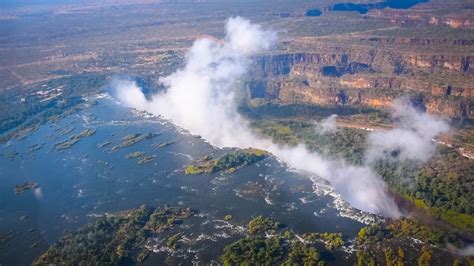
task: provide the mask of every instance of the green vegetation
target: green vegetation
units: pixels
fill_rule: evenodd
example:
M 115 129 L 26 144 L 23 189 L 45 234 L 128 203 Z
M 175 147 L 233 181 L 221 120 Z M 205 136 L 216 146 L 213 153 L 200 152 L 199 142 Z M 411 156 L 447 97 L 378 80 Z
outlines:
M 311 233 L 305 234 L 302 236 L 305 240 L 314 242 L 319 241 L 323 242 L 328 250 L 331 250 L 339 248 L 343 246 L 344 244 L 343 238 L 341 233 L 330 233 L 324 232 L 326 233 Z
M 232 167 L 226 170 L 226 172 L 227 174 L 231 174 L 237 171 L 237 169 L 238 168 Z
M 402 218 L 395 220 L 391 220 L 384 224 L 375 224 L 362 228 L 359 232 L 357 238 L 358 244 L 369 243 L 374 243 L 385 240 L 390 239 L 413 238 L 418 239 L 428 244 L 443 246 L 448 238 L 455 244 L 459 246 L 462 242 L 452 234 L 447 233 L 439 229 L 423 225 L 420 223 L 407 218 Z
M 187 175 L 207 173 L 213 173 L 225 170 L 230 170 L 230 169 L 252 164 L 265 158 L 268 156 L 268 152 L 261 150 L 248 148 L 250 149 L 238 150 L 227 153 L 217 159 L 213 160 L 200 160 L 199 164 L 194 164 L 186 166 L 184 171 Z
M 474 228 L 474 208 L 471 206 L 474 201 L 474 195 L 471 191 L 470 184 L 474 183 L 474 162 L 460 155 L 457 151 L 439 145 L 434 155 L 426 164 L 420 165 L 409 162 L 404 162 L 400 164 L 391 163 L 387 161 L 379 162 L 376 167 L 376 170 L 390 186 L 418 207 L 426 209 L 433 215 L 459 228 L 464 229 Z M 403 182 L 401 180 L 413 180 L 414 185 Z
M 36 129 L 39 125 L 44 123 L 59 116 L 63 117 L 69 114 L 85 102 L 84 96 L 92 95 L 103 91 L 107 81 L 105 77 L 101 75 L 89 73 L 60 78 L 38 83 L 26 88 L 16 88 L 8 90 L 2 90 L 0 93 L 0 134 L 6 134 L 1 137 L 2 142 L 13 137 L 20 137 Z
M 431 265 L 431 261 L 432 251 L 427 246 L 423 246 L 422 250 L 421 251 L 420 257 L 418 259 L 418 265 L 421 266 L 429 266 Z
M 283 247 L 283 240 L 278 236 L 267 239 L 263 236 L 255 236 L 253 237 L 248 237 L 240 240 L 225 247 L 222 255 L 221 256 L 221 261 L 223 265 L 274 265 L 282 262 L 285 255 L 285 250 Z
M 324 263 L 313 241 L 302 241 L 298 238 L 294 237 L 294 235 L 289 229 L 282 233 L 278 231 L 280 224 L 267 217 L 259 216 L 250 221 L 247 227 L 250 235 L 225 247 L 221 256 L 221 261 L 223 265 L 317 265 L 323 265 Z M 316 236 L 316 233 L 306 234 L 307 235 Z M 323 233 L 322 235 L 328 236 L 333 234 Z M 271 237 L 265 237 L 266 234 L 271 234 Z M 340 234 L 334 234 L 335 235 L 340 236 Z
M 359 230 L 357 237 L 357 240 L 362 241 L 377 241 L 382 239 L 386 233 L 385 231 L 382 231 L 382 225 L 378 223 L 376 223 L 369 226 L 363 227 Z
M 464 228 L 469 227 L 474 228 L 474 208 L 472 204 L 474 201 L 474 195 L 469 187 L 474 181 L 474 162 L 459 155 L 456 151 L 443 147 L 441 147 L 429 163 L 422 168 L 419 173 L 417 186 L 412 194 L 417 199 L 421 199 L 430 207 L 435 209 L 434 213 L 438 214 L 442 218 L 446 218 L 450 221 L 455 223 L 458 218 L 460 223 L 465 225 Z M 454 218 L 454 212 L 462 214 Z
M 284 265 L 324 265 L 324 262 L 321 260 L 320 255 L 316 248 L 307 245 L 297 241 L 292 241 L 291 243 L 290 250 L 288 256 L 283 264 Z
M 221 259 L 222 265 L 288 265 L 324 265 L 319 253 L 315 247 L 302 243 L 297 240 L 290 241 L 289 245 L 285 243 L 290 240 L 277 236 L 266 238 L 263 236 L 252 236 L 240 240 L 225 247 Z
M 394 220 L 389 220 L 385 222 L 373 224 L 360 229 L 355 244 L 356 254 L 358 261 L 358 265 L 379 265 L 385 263 L 386 265 L 401 266 L 410 261 L 416 261 L 416 256 L 418 256 L 418 265 L 430 265 L 431 257 L 432 253 L 441 253 L 444 259 L 461 262 L 465 265 L 469 265 L 470 257 L 462 257 L 445 251 L 446 247 L 451 245 L 461 249 L 470 243 L 465 241 L 464 236 L 446 229 L 441 229 L 431 226 L 427 226 L 413 220 L 405 218 Z
M 360 266 L 375 266 L 376 264 L 375 259 L 371 252 L 361 250 L 357 250 L 356 253 L 357 261 L 357 265 Z
M 39 150 L 43 147 L 45 143 L 40 143 L 42 144 L 35 144 L 28 147 L 27 152 L 30 155 L 34 155 L 35 152 Z
M 392 221 L 386 225 L 387 230 L 389 230 L 390 234 L 397 238 L 408 237 L 412 237 L 434 245 L 443 245 L 446 239 L 454 239 L 455 237 L 443 232 L 439 229 L 423 225 L 413 220 L 405 218 L 402 218 L 397 220 Z
M 247 106 L 241 107 L 241 111 L 250 116 L 255 115 L 261 118 L 282 119 L 291 119 L 295 120 L 304 119 L 318 119 L 325 118 L 333 114 L 343 116 L 376 114 L 381 117 L 386 117 L 385 114 L 375 109 L 364 107 L 340 106 L 326 106 L 310 104 L 278 104 L 270 103 L 257 106 L 258 107 L 249 107 Z
M 185 169 L 185 174 L 189 175 L 205 173 L 205 172 L 210 171 L 206 168 L 194 165 L 187 165 Z
M 50 264 L 61 265 L 116 265 L 129 260 L 143 261 L 149 253 L 144 246 L 147 240 L 156 236 L 161 233 L 174 227 L 194 213 L 188 208 L 176 208 L 172 207 L 150 208 L 142 205 L 141 207 L 133 210 L 121 212 L 109 217 L 98 219 L 97 221 L 86 226 L 73 233 L 69 233 L 62 237 L 58 242 L 54 244 L 43 254 L 34 260 L 33 265 L 46 265 Z M 134 258 L 130 255 L 138 253 L 138 257 Z M 174 243 L 179 239 L 176 236 Z M 171 240 L 168 242 L 173 244 Z
M 399 266 L 404 266 L 404 263 L 405 253 L 402 248 L 399 247 L 397 251 L 397 261 L 396 265 Z
M 138 164 L 145 164 L 153 161 L 156 157 L 156 155 L 151 155 L 145 156 L 145 153 L 143 152 L 137 151 L 135 152 L 130 153 L 125 157 L 128 159 L 139 159 L 138 162 Z
M 271 121 L 259 121 L 259 123 L 255 122 L 253 125 L 261 135 L 271 137 L 273 141 L 284 144 L 293 145 L 299 144 L 299 140 L 293 130 L 284 122 L 279 123 Z
M 126 158 L 129 159 L 136 159 L 145 155 L 145 153 L 144 152 L 136 151 L 137 152 L 133 152 L 126 155 Z
M 363 159 L 366 140 L 366 131 L 348 128 L 341 128 L 336 132 L 329 134 L 323 133 L 317 130 L 315 124 L 301 121 L 291 120 L 281 120 L 283 121 L 273 120 L 270 121 L 262 120 L 260 121 L 255 121 L 252 125 L 258 133 L 266 137 L 270 137 L 274 141 L 278 143 L 290 145 L 296 145 L 299 143 L 303 143 L 311 150 L 329 157 L 342 157 L 355 164 L 361 164 Z
M 182 233 L 178 233 L 176 234 L 171 236 L 167 239 L 165 244 L 166 246 L 167 247 L 173 250 L 176 250 L 178 246 L 177 247 L 177 243 L 182 236 L 183 235 Z
M 356 241 L 357 256 L 359 265 L 376 265 L 373 263 L 381 261 L 384 256 L 387 265 L 404 265 L 405 259 L 405 253 L 402 247 L 407 243 L 411 243 L 410 252 L 418 253 L 419 257 L 418 261 L 419 265 L 429 265 L 431 258 L 431 254 L 435 251 L 441 253 L 448 243 L 461 248 L 467 244 L 459 237 L 453 233 L 436 228 L 423 225 L 417 222 L 407 218 L 402 218 L 395 220 L 390 220 L 384 223 L 379 223 L 364 227 L 359 232 Z M 422 242 L 414 244 L 413 238 Z M 446 253 L 445 255 L 453 259 L 455 257 Z M 383 257 L 380 251 L 383 250 Z M 469 258 L 462 258 L 463 261 Z
M 150 156 L 146 156 L 139 160 L 138 163 L 139 164 L 145 164 L 153 161 L 154 159 L 155 161 L 156 155 L 148 155 Z
M 71 126 L 69 127 L 65 126 L 67 127 L 62 127 L 58 129 L 54 130 L 56 131 L 61 135 L 66 135 L 72 132 L 73 130 L 74 132 L 75 127 Z
M 142 249 L 139 253 L 136 259 L 139 263 L 144 261 L 147 258 L 151 251 L 148 249 Z
M 274 232 L 278 230 L 280 225 L 279 223 L 269 218 L 261 216 L 258 216 L 250 221 L 247 227 L 249 233 L 252 234 L 260 233 L 265 232 Z
M 140 133 L 131 134 L 126 136 L 122 138 L 122 141 L 120 145 L 119 144 L 119 148 L 123 148 L 132 146 L 139 142 L 143 141 L 144 140 L 153 138 L 159 136 L 159 134 L 157 134 L 149 132 L 149 133 L 144 134 Z
M 470 184 L 474 183 L 474 162 L 462 156 L 455 150 L 442 146 L 438 146 L 434 155 L 427 163 L 422 164 L 408 161 L 398 162 L 387 160 L 379 161 L 375 166 L 374 170 L 390 185 L 391 189 L 419 207 L 425 208 L 433 215 L 461 229 L 474 228 L 474 211 L 472 205 L 474 201 L 474 193 L 471 193 Z M 270 137 L 274 142 L 290 145 L 295 145 L 302 142 L 311 150 L 332 158 L 341 157 L 354 164 L 363 164 L 365 153 L 367 131 L 350 128 L 341 128 L 336 132 L 328 134 L 316 130 L 317 125 L 300 120 L 298 118 L 318 118 L 331 113 L 323 107 L 304 105 L 287 105 L 279 107 L 275 105 L 265 105 L 252 110 L 259 116 L 264 117 L 268 116 L 272 119 L 258 119 L 253 121 L 252 126 L 258 133 L 266 137 Z M 379 115 L 378 112 L 367 112 L 358 116 L 368 116 Z M 380 114 L 381 121 L 385 121 L 384 115 Z M 330 110 L 336 112 L 337 108 Z
M 73 145 L 80 141 L 82 139 L 93 135 L 97 132 L 95 131 L 97 130 L 93 129 L 88 128 L 90 129 L 85 129 L 85 130 L 76 135 L 71 136 L 69 139 L 55 144 L 54 147 L 58 150 L 64 150 L 69 148 Z

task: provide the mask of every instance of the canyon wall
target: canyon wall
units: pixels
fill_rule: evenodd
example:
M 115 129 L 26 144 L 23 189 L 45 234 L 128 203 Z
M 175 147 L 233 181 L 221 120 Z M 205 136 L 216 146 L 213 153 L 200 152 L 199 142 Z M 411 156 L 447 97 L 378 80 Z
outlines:
M 389 108 L 395 98 L 406 95 L 417 98 L 420 106 L 428 112 L 455 118 L 474 118 L 474 101 L 474 75 L 473 57 L 468 53 L 442 53 L 428 49 L 434 45 L 447 44 L 469 51 L 466 47 L 472 47 L 473 40 L 411 39 L 379 38 L 358 38 L 358 43 L 350 45 L 336 45 L 320 42 L 304 41 L 311 44 L 310 52 L 277 53 L 256 58 L 252 73 L 252 83 L 249 94 L 253 98 L 264 98 L 268 100 L 275 100 L 281 103 L 309 103 L 323 105 L 357 105 L 383 109 Z M 418 47 L 427 46 L 427 48 L 415 51 L 408 46 L 414 44 Z M 294 46 L 306 47 L 301 43 Z M 394 44 L 403 46 L 394 47 Z

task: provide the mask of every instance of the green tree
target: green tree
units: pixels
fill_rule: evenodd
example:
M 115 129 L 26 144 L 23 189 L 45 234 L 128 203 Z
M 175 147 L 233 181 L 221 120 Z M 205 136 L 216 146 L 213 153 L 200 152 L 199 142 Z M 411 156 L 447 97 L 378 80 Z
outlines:
M 421 251 L 420 257 L 418 259 L 418 265 L 421 266 L 429 266 L 431 261 L 432 251 L 427 246 L 423 246 L 422 250 Z

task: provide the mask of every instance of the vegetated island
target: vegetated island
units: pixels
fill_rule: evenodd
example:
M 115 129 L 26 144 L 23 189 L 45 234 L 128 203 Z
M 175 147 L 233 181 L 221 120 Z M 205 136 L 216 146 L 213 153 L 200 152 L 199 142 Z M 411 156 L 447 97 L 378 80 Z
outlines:
M 69 139 L 55 144 L 54 146 L 56 149 L 57 150 L 64 150 L 69 148 L 73 145 L 80 141 L 82 139 L 93 135 L 97 132 L 96 131 L 95 129 L 88 128 L 90 129 L 85 129 L 85 130 L 76 135 L 71 136 Z
M 248 236 L 230 244 L 225 247 L 220 258 L 223 265 L 324 265 L 324 261 L 316 244 L 318 242 L 324 242 L 327 249 L 328 246 L 336 248 L 342 247 L 344 244 L 341 233 L 311 233 L 298 236 L 289 228 L 270 218 L 262 216 L 258 216 L 250 221 L 247 226 Z
M 334 256 L 340 256 L 339 252 L 343 251 L 347 260 L 354 261 L 350 265 L 446 265 L 473 265 L 474 257 L 461 255 L 446 250 L 446 244 L 452 250 L 465 248 L 467 244 L 463 239 L 446 231 L 428 227 L 407 218 L 393 220 L 391 219 L 362 228 L 359 232 L 353 245 L 345 242 L 341 233 L 311 232 L 298 235 L 292 229 L 281 224 L 268 217 L 258 216 L 249 222 L 247 228 L 248 235 L 241 239 L 226 246 L 220 258 L 222 265 L 322 265 L 334 259 Z M 353 247 L 355 252 L 349 252 L 344 248 L 349 246 Z
M 145 246 L 148 240 L 156 237 L 160 234 L 174 228 L 184 220 L 192 216 L 195 212 L 189 208 L 182 208 L 165 206 L 156 208 L 149 207 L 142 205 L 141 207 L 134 209 L 117 213 L 113 215 L 103 218 L 97 220 L 72 233 L 68 233 L 61 238 L 44 253 L 34 260 L 32 265 L 119 265 L 125 263 L 130 264 L 144 261 L 150 252 Z M 169 245 L 174 246 L 179 238 L 168 239 Z
M 156 157 L 156 155 L 148 155 L 150 156 L 146 156 L 139 160 L 138 163 L 139 164 L 144 164 L 154 161 Z
M 136 159 L 141 157 L 145 155 L 145 153 L 143 152 L 138 151 L 134 152 L 127 154 L 125 158 L 128 159 Z
M 430 228 L 405 218 L 395 220 L 391 219 L 362 228 L 357 235 L 355 243 L 345 242 L 342 234 L 337 232 L 311 232 L 298 234 L 289 227 L 265 216 L 257 216 L 249 221 L 245 236 L 224 247 L 220 254 L 220 262 L 224 265 L 324 265 L 343 253 L 346 259 L 357 265 L 430 265 L 430 263 L 448 265 L 472 265 L 473 258 L 450 253 L 443 248 L 447 242 L 459 248 L 466 246 L 461 239 L 444 231 Z M 144 205 L 136 209 L 120 212 L 97 220 L 72 233 L 67 233 L 34 261 L 32 265 L 42 265 L 49 264 L 60 265 L 64 264 L 105 265 L 135 264 L 145 260 L 151 252 L 146 246 L 150 239 L 166 236 L 161 243 L 162 247 L 172 250 L 182 249 L 180 240 L 187 235 L 185 231 L 172 231 L 196 212 L 188 208 L 169 207 L 151 208 Z M 346 248 L 350 246 L 356 252 L 348 252 Z M 346 236 L 351 239 L 355 236 Z
M 45 144 L 46 143 L 42 143 L 38 144 L 35 144 L 28 147 L 27 152 L 29 155 L 33 156 L 35 152 L 41 149 Z
M 63 135 L 61 136 L 67 135 L 73 131 L 74 131 L 75 127 L 71 126 L 70 127 L 64 126 L 66 127 L 62 127 L 55 130 L 57 132 L 61 135 Z
M 130 153 L 124 158 L 131 159 L 139 159 L 138 162 L 138 164 L 145 164 L 154 161 L 156 157 L 156 155 L 151 155 L 145 156 L 147 155 L 143 152 L 137 151 L 135 152 Z
M 156 143 L 152 145 L 153 147 L 158 148 L 164 148 L 179 142 L 180 141 L 181 141 L 179 138 L 178 140 L 174 140 L 166 142 L 160 143 Z
M 39 187 L 39 186 L 36 182 L 28 181 L 30 182 L 26 182 L 22 184 L 20 184 L 15 186 L 15 194 L 21 194 L 30 189 L 34 189 Z
M 137 143 L 147 139 L 151 139 L 156 137 L 160 135 L 161 134 L 151 133 L 153 132 L 149 132 L 145 134 L 141 133 L 138 133 L 130 134 L 122 138 L 122 143 L 111 148 L 111 151 L 114 152 L 122 148 L 130 147 L 136 144 Z
M 15 159 L 19 154 L 17 151 L 12 151 L 8 153 L 5 155 L 10 161 L 11 161 Z
M 261 160 L 268 157 L 269 153 L 263 150 L 251 148 L 247 148 L 249 149 L 238 150 L 227 153 L 217 159 L 213 159 L 209 156 L 206 156 L 200 160 L 195 164 L 187 165 L 185 168 L 185 174 L 189 175 L 207 173 L 213 173 L 225 170 L 229 172 L 233 172 L 239 167 L 252 164 Z
M 97 145 L 98 148 L 103 148 L 113 143 L 112 142 L 111 140 L 107 140 Z

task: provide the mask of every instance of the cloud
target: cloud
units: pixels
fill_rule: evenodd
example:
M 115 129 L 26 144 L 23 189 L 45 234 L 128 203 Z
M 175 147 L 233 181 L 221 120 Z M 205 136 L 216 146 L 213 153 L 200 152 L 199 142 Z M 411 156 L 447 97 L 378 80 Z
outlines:
M 369 134 L 368 139 L 369 148 L 367 154 L 367 162 L 373 163 L 380 159 L 391 158 L 393 154 L 397 154 L 397 160 L 413 160 L 425 162 L 430 158 L 434 151 L 436 146 L 433 139 L 443 133 L 447 132 L 450 129 L 448 123 L 442 119 L 416 109 L 407 98 L 400 98 L 395 101 L 392 110 L 392 117 L 396 122 L 396 128 L 384 132 L 380 131 L 373 132 Z
M 462 249 L 458 250 L 459 254 L 463 256 L 474 256 L 474 245 L 471 245 Z
M 332 133 L 337 132 L 337 125 L 336 121 L 337 115 L 335 114 L 332 115 L 324 119 L 318 124 L 317 131 L 321 132 L 323 134 L 328 133 Z
M 447 244 L 447 248 L 450 252 L 461 255 L 462 256 L 474 256 L 474 245 L 470 245 L 463 248 L 458 248 L 453 245 L 449 243 Z
M 352 166 L 341 160 L 329 160 L 316 153 L 310 152 L 305 146 L 289 147 L 277 145 L 266 139 L 259 138 L 250 129 L 247 122 L 237 111 L 237 101 L 246 93 L 242 90 L 241 79 L 249 69 L 249 57 L 270 48 L 277 38 L 275 32 L 262 30 L 260 26 L 252 24 L 247 20 L 237 17 L 228 20 L 226 28 L 227 34 L 223 41 L 208 39 L 196 40 L 186 56 L 186 66 L 171 75 L 160 80 L 167 90 L 153 96 L 148 101 L 135 83 L 128 81 L 115 83 L 116 96 L 125 105 L 160 115 L 195 134 L 199 134 L 215 145 L 219 146 L 247 148 L 252 147 L 268 150 L 294 168 L 310 172 L 322 177 L 331 182 L 336 192 L 340 194 L 355 208 L 392 217 L 400 217 L 400 212 L 392 199 L 386 195 L 386 184 L 367 166 Z M 333 123 L 329 120 L 327 124 Z
M 132 108 L 144 110 L 148 109 L 148 103 L 146 98 L 142 91 L 138 86 L 135 81 L 126 80 L 118 79 L 114 79 L 111 84 L 111 87 L 114 88 L 113 92 L 114 96 L 118 99 L 125 105 Z
M 361 210 L 386 216 L 396 218 L 402 215 L 392 198 L 386 194 L 387 188 L 386 184 L 376 175 L 370 167 L 366 166 L 357 166 L 349 164 L 343 160 L 329 160 L 316 153 L 309 151 L 303 144 L 296 147 L 283 147 L 272 144 L 259 147 L 269 150 L 276 156 L 288 163 L 292 167 L 313 173 L 318 175 L 329 181 L 336 191 L 348 202 L 354 207 Z

